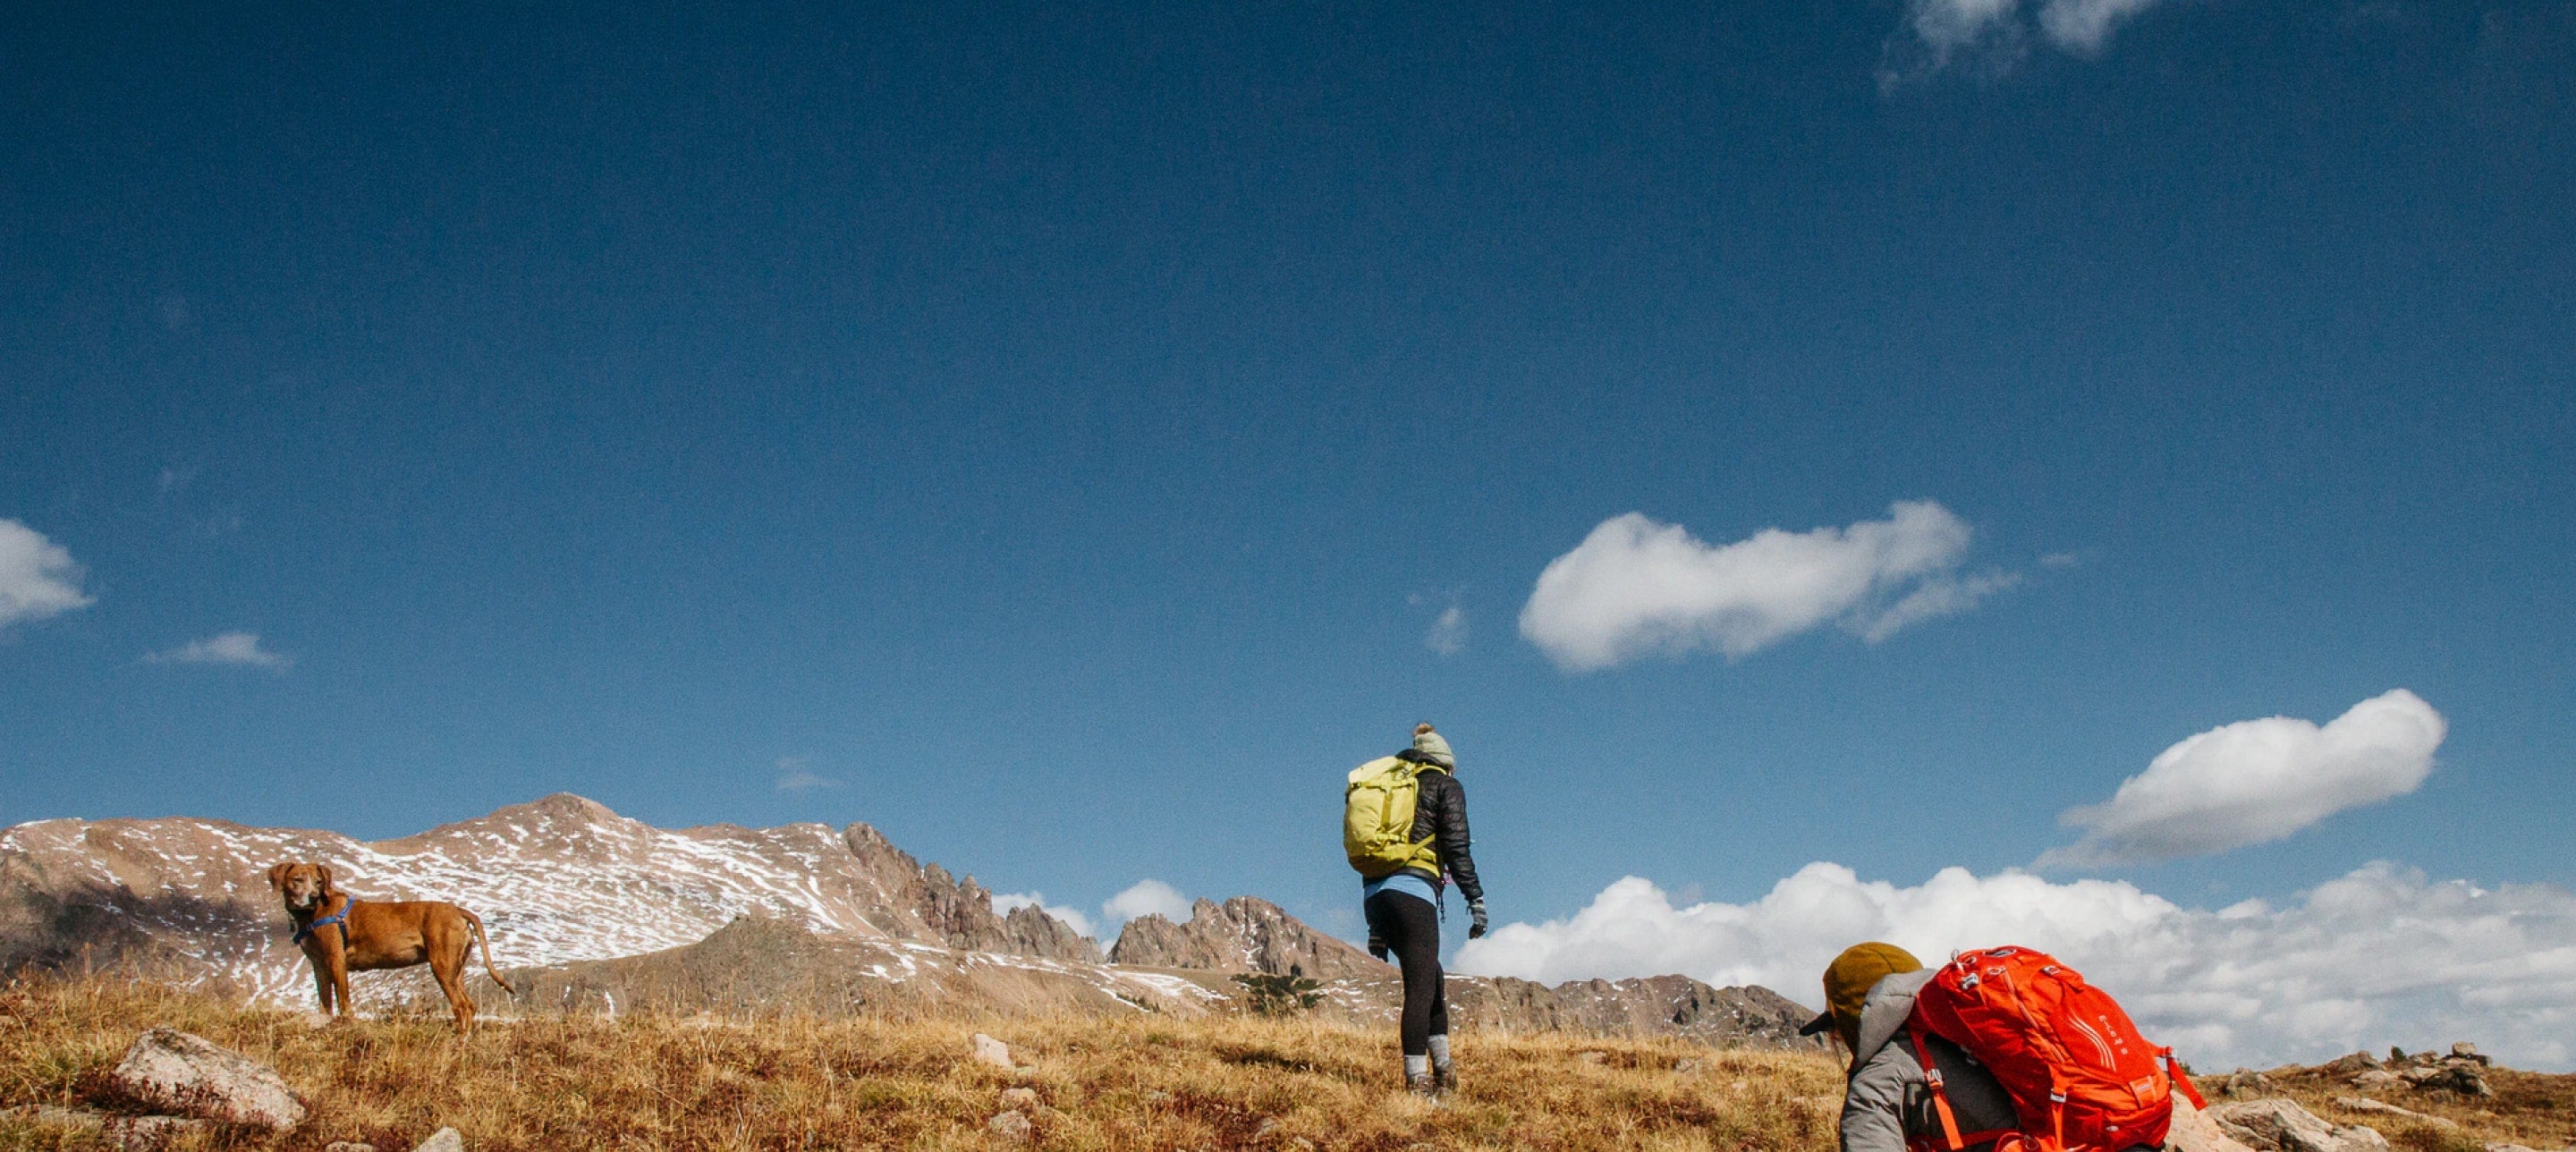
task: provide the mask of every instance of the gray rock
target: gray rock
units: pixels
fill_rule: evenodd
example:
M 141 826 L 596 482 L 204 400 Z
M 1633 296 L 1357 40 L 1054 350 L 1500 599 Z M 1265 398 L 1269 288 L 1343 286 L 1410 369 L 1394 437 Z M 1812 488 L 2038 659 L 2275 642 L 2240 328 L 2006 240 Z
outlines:
M 416 1147 L 415 1152 L 463 1152 L 464 1146 L 460 1132 L 452 1127 L 442 1127 Z
M 2426 1075 L 2419 1077 L 2411 1075 L 2406 1077 L 2418 1091 L 2445 1091 L 2473 1097 L 2487 1097 L 2493 1094 L 2480 1073 L 2477 1065 L 2463 1062 L 2428 1070 Z
M 122 1152 L 152 1152 L 178 1143 L 188 1137 L 206 1130 L 211 1125 L 204 1119 L 153 1115 L 149 1116 L 114 1116 L 106 1119 L 100 1131 L 105 1144 Z
M 2336 1097 L 2334 1103 L 2339 1107 L 2352 1111 L 2393 1116 L 2442 1127 L 2457 1128 L 2457 1123 L 2448 1119 L 2418 1112 L 2364 1097 Z
M 2490 1063 L 2490 1058 L 2479 1053 L 2475 1045 L 2467 1040 L 2453 1043 L 2450 1056 L 2454 1059 L 2473 1061 L 2481 1065 Z
M 1033 1111 L 1040 1107 L 1039 1095 L 1035 1090 L 1025 1087 L 1015 1087 L 1003 1090 L 1000 1095 L 1000 1103 L 1005 1110 L 1014 1110 Z
M 986 1034 L 978 1033 L 972 1037 L 973 1057 L 978 1061 L 1009 1072 L 1015 1068 L 1008 1046 L 1003 1042 Z
M 2172 1097 L 2173 1112 L 2166 1143 L 2167 1152 L 2253 1152 L 2247 1146 L 2230 1136 L 2211 1117 L 2194 1106 L 2189 1099 L 2177 1093 Z
M 2365 1090 L 2375 1090 L 2407 1086 L 2408 1082 L 2402 1075 L 2382 1068 L 2373 1068 L 2357 1074 L 2351 1082 L 2354 1087 Z
M 183 1116 L 259 1126 L 278 1132 L 290 1130 L 304 1118 L 306 1108 L 271 1068 L 191 1034 L 164 1027 L 153 1029 L 137 1039 L 110 1077 L 121 1091 L 152 1109 Z
M 87 1110 L 66 1108 L 54 1105 L 40 1104 L 0 1110 L 0 1115 L 46 1127 L 84 1133 L 97 1133 L 108 1119 L 105 1114 Z
M 2240 1068 L 2222 1079 L 2219 1089 L 2220 1094 L 2232 1097 L 2269 1096 L 2277 1090 L 2267 1075 L 2247 1069 Z
M 324 1152 L 376 1152 L 374 1146 L 366 1143 L 347 1141 L 335 1141 L 325 1146 Z
M 2215 1105 L 2209 1114 L 2228 1135 L 2255 1148 L 2275 1152 L 2387 1152 L 2389 1144 L 2376 1130 L 2362 1125 L 2334 1126 L 2286 1098 L 2268 1098 Z
M 988 1122 L 987 1129 L 995 1135 L 1014 1142 L 1027 1141 L 1033 1137 L 1033 1125 L 1027 1116 L 1016 1110 L 1006 1110 L 995 1115 Z

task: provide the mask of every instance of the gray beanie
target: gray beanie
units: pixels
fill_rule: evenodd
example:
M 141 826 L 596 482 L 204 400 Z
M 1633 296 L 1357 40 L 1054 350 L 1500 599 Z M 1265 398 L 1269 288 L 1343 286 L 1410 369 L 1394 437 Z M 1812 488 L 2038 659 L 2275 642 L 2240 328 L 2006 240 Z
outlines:
M 1427 723 L 1417 725 L 1413 739 L 1413 747 L 1430 761 L 1446 769 L 1454 770 L 1456 764 L 1454 755 L 1447 741 Z

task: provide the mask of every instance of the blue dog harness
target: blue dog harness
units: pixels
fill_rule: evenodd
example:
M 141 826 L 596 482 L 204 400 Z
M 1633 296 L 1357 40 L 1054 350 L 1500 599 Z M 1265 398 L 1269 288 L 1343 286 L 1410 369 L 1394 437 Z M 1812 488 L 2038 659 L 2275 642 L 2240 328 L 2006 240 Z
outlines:
M 340 911 L 314 920 L 294 933 L 293 943 L 299 947 L 320 928 L 335 924 L 340 927 L 343 946 L 347 946 L 347 915 L 354 901 L 345 902 Z

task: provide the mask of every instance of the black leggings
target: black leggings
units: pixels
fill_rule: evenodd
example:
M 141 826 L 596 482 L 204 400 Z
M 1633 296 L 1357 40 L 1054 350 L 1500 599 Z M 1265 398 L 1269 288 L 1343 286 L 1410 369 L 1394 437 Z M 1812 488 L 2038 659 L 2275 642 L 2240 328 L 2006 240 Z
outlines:
M 1404 990 L 1401 1026 L 1402 1053 L 1407 1056 L 1420 1056 L 1429 1053 L 1428 1037 L 1449 1032 L 1442 972 L 1439 960 L 1439 916 L 1434 904 L 1414 895 L 1388 890 L 1369 897 L 1364 904 L 1365 919 L 1373 934 L 1386 943 L 1401 968 Z

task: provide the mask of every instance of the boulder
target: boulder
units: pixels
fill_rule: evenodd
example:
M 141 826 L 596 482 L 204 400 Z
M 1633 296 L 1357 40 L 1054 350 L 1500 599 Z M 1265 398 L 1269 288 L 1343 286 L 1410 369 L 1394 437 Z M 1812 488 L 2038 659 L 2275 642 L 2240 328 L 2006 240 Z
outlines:
M 2215 1105 L 2209 1113 L 2230 1136 L 2263 1152 L 2388 1152 L 2389 1144 L 2376 1130 L 2360 1125 L 2334 1126 L 2286 1098 L 2268 1098 Z
M 2377 1090 L 2408 1086 L 2408 1081 L 2400 1074 L 2381 1068 L 2373 1068 L 2355 1075 L 2351 1082 L 2353 1087 L 2364 1090 Z
M 136 1040 L 109 1078 L 122 1093 L 153 1110 L 189 1117 L 263 1127 L 275 1132 L 289 1131 L 305 1117 L 305 1107 L 271 1068 L 193 1035 L 164 1027 L 151 1030 Z
M 463 1143 L 461 1133 L 453 1127 L 442 1127 L 416 1147 L 415 1152 L 463 1152 Z
M 2268 1075 L 2240 1067 L 2220 1080 L 2218 1090 L 2219 1094 L 2232 1097 L 2255 1097 L 2272 1095 L 2277 1089 Z
M 2379 1068 L 2380 1061 L 2368 1053 L 2358 1051 L 2316 1067 L 2313 1071 L 2323 1074 L 2338 1076 L 2354 1075 L 2364 1071 Z
M 2421 1070 L 2423 1074 L 2419 1076 L 2410 1072 L 2404 1076 L 2419 1091 L 2445 1091 L 2473 1097 L 2486 1097 L 2494 1094 L 2474 1063 L 2449 1063 L 2437 1068 Z
M 2480 1053 L 2472 1042 L 2460 1041 L 2452 1045 L 2450 1059 L 2471 1061 L 2483 1066 L 2490 1063 L 2490 1058 Z
M 2230 1136 L 2207 1114 L 2199 1110 L 2185 1097 L 2178 1093 L 2172 1097 L 2173 1111 L 2166 1143 L 2169 1152 L 2253 1152 L 2247 1146 Z

